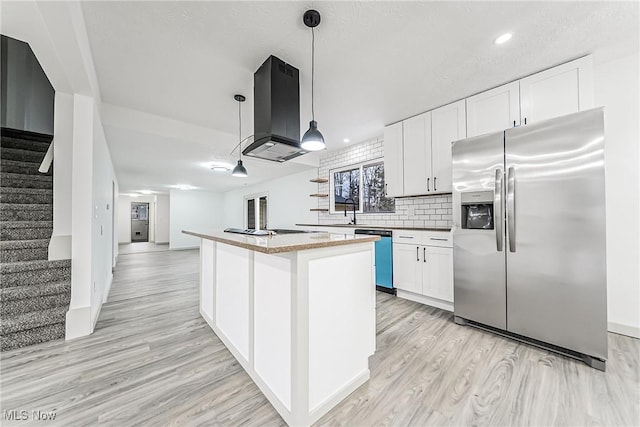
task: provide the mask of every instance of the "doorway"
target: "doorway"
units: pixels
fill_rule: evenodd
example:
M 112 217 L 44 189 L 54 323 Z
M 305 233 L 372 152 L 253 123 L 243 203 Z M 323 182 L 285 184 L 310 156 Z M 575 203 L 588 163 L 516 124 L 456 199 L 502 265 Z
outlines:
M 131 242 L 149 242 L 149 203 L 137 203 L 131 203 Z

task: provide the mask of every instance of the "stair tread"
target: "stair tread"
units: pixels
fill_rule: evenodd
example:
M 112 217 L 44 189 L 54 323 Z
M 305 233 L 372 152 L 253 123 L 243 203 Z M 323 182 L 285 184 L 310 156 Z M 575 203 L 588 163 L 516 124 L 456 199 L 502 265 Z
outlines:
M 35 345 L 51 341 L 65 338 L 65 321 L 53 324 L 44 326 L 23 331 L 13 333 L 0 337 L 0 348 L 3 352 L 23 347 Z
M 4 203 L 0 206 L 0 210 L 48 210 L 52 209 L 53 205 L 52 203 L 42 203 L 36 204 L 28 203 Z
M 64 260 L 55 260 L 51 261 L 47 260 L 25 261 L 0 264 L 0 273 L 4 274 L 46 269 L 51 268 L 62 268 L 71 266 L 71 259 L 66 259 Z
M 45 144 L 48 146 L 53 140 L 53 135 L 37 132 L 29 131 L 7 127 L 3 127 L 0 129 L 1 141 L 12 140 L 16 140 L 30 142 L 35 142 Z
M 35 175 L 30 175 L 14 173 L 6 172 L 1 172 L 0 177 L 4 179 L 14 178 L 17 179 L 27 179 L 43 181 L 52 181 L 54 176 L 50 175 L 41 174 Z
M 48 247 L 50 239 L 34 239 L 30 240 L 22 240 L 0 241 L 0 250 L 9 250 L 22 249 L 37 248 Z
M 21 229 L 36 228 L 40 228 L 53 229 L 53 221 L 47 221 L 0 221 L 0 229 Z
M 0 301 L 13 301 L 28 298 L 32 298 L 41 296 L 54 295 L 68 293 L 70 299 L 71 281 L 69 278 L 69 280 L 48 282 L 35 285 L 22 286 L 0 289 Z
M 5 335 L 17 332 L 53 324 L 65 322 L 66 314 L 68 310 L 68 306 L 62 306 L 49 309 L 41 310 L 13 316 L 8 318 L 4 318 L 2 324 L 0 324 L 0 334 Z
M 16 187 L 0 187 L 0 194 L 16 194 L 14 193 L 23 194 L 46 195 L 53 195 L 53 189 L 30 188 Z

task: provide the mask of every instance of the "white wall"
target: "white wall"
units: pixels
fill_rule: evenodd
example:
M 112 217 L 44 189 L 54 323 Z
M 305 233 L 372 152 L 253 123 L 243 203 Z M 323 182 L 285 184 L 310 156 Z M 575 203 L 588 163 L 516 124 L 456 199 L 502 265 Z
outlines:
M 607 272 L 609 329 L 615 332 L 640 337 L 640 235 L 639 222 L 640 175 L 638 171 L 640 167 L 639 150 L 638 146 L 640 141 L 639 122 L 640 113 L 639 96 L 640 57 L 638 53 L 595 66 L 595 95 L 596 105 L 605 105 L 605 152 L 607 224 Z
M 310 179 L 317 177 L 317 169 L 312 169 L 255 185 L 244 187 L 224 193 L 223 198 L 224 211 L 223 218 L 223 227 L 244 227 L 244 197 L 250 195 L 267 193 L 268 215 L 268 228 L 292 228 L 297 223 L 318 223 L 318 214 L 309 210 L 317 207 L 317 199 L 309 196 L 313 193 L 317 193 L 317 184 L 311 183 Z
M 181 230 L 198 231 L 205 232 L 218 229 L 224 226 L 222 217 L 223 209 L 222 203 L 224 198 L 218 193 L 193 190 L 186 191 L 178 190 L 171 190 L 170 195 L 170 235 L 169 239 L 170 245 L 170 249 L 182 249 L 199 247 L 200 243 L 200 239 L 193 236 L 183 234 Z
M 118 219 L 118 227 L 117 231 L 118 239 L 118 243 L 122 244 L 131 243 L 131 202 L 149 203 L 149 234 L 148 236 L 149 242 L 156 242 L 156 225 L 155 221 L 156 213 L 156 196 L 145 196 L 133 197 L 126 195 L 118 195 L 118 209 L 117 213 Z
M 156 198 L 155 232 L 155 239 L 156 243 L 169 243 L 170 239 L 170 199 L 169 195 L 158 195 Z
M 53 159 L 53 231 L 49 245 L 48 256 L 49 260 L 71 259 L 72 231 L 72 196 L 71 192 L 72 184 L 73 132 L 74 95 L 56 91 L 55 97 L 53 145 L 54 154 Z

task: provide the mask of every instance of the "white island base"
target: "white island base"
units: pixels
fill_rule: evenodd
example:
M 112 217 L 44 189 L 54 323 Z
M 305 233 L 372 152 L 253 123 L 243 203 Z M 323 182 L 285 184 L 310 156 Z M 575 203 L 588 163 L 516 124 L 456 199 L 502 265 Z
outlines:
M 309 426 L 369 379 L 368 357 L 375 352 L 375 289 L 374 244 L 369 242 L 269 254 L 203 238 L 201 244 L 200 313 L 289 426 Z

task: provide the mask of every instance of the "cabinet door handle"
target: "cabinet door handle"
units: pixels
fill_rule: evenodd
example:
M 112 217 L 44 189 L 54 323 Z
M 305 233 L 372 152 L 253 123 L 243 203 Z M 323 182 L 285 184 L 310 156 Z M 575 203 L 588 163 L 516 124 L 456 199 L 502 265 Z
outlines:
M 426 248 L 423 248 L 423 262 L 426 263 Z
M 446 238 L 432 238 L 434 237 L 430 238 L 430 240 L 439 241 L 448 241 L 448 239 Z
M 389 184 L 385 183 L 385 196 L 389 195 L 388 194 L 388 185 Z
M 420 261 L 419 256 L 419 247 L 416 247 L 416 252 L 417 262 L 419 262 Z
M 513 127 L 516 127 L 516 122 L 514 119 L 513 123 Z
M 430 178 L 427 178 L 427 191 L 431 191 L 429 189 L 429 186 Z
M 412 239 L 415 237 L 411 236 L 405 236 L 401 235 L 397 237 L 400 237 L 398 238 Z
M 437 177 L 434 177 L 434 191 L 437 191 L 436 186 L 436 181 Z
M 524 121 L 525 126 L 527 123 L 527 119 L 525 116 Z

